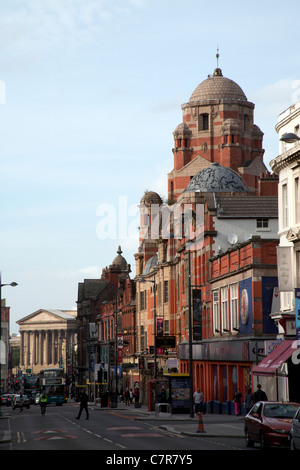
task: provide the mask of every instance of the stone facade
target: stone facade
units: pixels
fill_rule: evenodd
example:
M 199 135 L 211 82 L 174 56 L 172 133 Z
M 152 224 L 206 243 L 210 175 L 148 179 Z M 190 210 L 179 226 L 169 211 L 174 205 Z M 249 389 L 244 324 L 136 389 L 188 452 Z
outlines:
M 34 374 L 38 374 L 41 369 L 53 367 L 62 367 L 68 374 L 72 373 L 70 369 L 73 350 L 76 348 L 77 339 L 76 320 L 76 311 L 51 310 L 41 309 L 18 321 L 20 329 L 21 344 L 20 347 L 20 367 L 23 372 L 29 370 Z

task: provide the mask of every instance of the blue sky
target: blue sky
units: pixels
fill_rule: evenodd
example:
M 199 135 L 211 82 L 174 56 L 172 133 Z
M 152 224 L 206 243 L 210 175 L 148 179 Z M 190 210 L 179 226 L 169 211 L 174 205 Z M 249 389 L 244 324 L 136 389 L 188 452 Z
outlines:
M 225 76 L 237 82 L 251 102 L 255 103 L 255 122 L 264 133 L 265 164 L 278 155 L 278 139 L 274 128 L 279 114 L 300 98 L 299 24 L 300 2 L 265 1 L 239 2 L 230 0 L 209 2 L 200 0 L 0 0 L 0 175 L 1 220 L 0 227 L 0 267 L 3 283 L 18 282 L 18 288 L 4 287 L 2 293 L 11 309 L 11 333 L 18 333 L 16 321 L 41 308 L 76 309 L 78 281 L 101 276 L 102 269 L 114 260 L 119 243 L 135 276 L 135 263 L 133 255 L 137 250 L 137 206 L 145 190 L 154 190 L 163 196 L 167 196 L 167 173 L 173 169 L 173 131 L 182 120 L 181 105 L 188 101 L 196 86 L 210 75 L 216 66 L 216 49 L 219 44 L 220 56 L 219 64 Z M 104 206 L 114 209 L 118 221 L 127 212 L 128 230 L 121 234 L 119 224 L 115 236 L 102 240 L 97 229 Z

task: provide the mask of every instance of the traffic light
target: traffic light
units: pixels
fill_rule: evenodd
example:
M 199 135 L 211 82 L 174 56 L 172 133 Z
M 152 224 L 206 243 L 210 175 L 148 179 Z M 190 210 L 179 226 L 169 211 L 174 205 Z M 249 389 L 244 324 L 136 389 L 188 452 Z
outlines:
M 103 371 L 103 370 L 101 367 L 98 372 L 98 383 L 102 383 Z
M 104 375 L 103 382 L 106 383 L 107 383 L 107 372 L 108 371 L 104 370 Z

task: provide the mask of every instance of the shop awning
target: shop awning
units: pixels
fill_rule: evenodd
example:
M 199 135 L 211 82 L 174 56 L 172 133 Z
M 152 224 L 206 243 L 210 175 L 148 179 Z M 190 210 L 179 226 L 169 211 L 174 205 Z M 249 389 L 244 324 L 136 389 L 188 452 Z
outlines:
M 275 375 L 277 369 L 285 363 L 292 355 L 297 349 L 297 341 L 293 340 L 285 340 L 261 361 L 251 372 L 255 375 L 264 376 L 268 376 Z

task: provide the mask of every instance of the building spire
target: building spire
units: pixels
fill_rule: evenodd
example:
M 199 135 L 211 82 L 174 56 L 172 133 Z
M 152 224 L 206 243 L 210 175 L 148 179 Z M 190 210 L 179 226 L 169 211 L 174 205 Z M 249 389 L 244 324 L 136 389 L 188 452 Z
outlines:
M 217 67 L 214 71 L 213 76 L 218 76 L 222 77 L 223 75 L 222 76 L 222 71 L 219 67 L 219 46 L 217 46 L 217 52 L 216 56 L 217 60 Z

